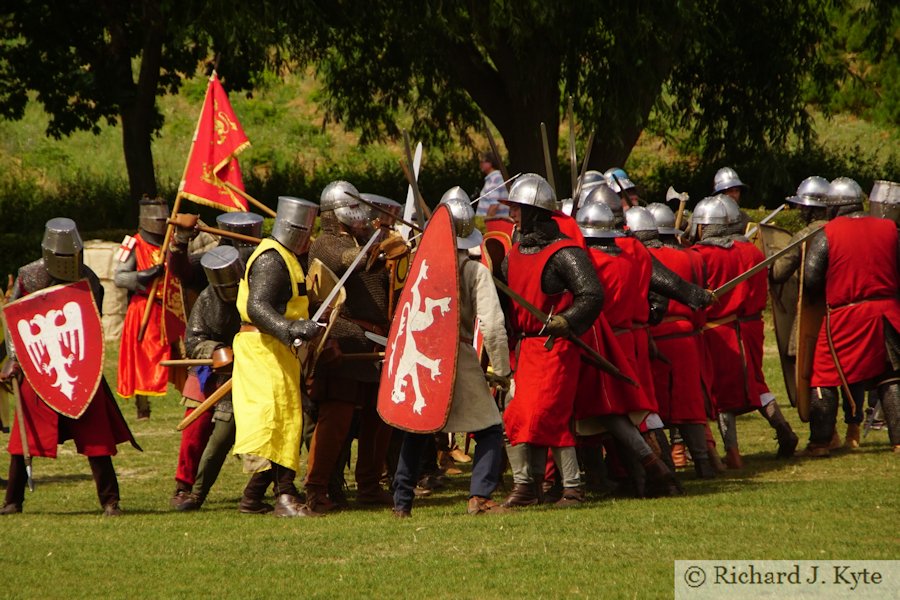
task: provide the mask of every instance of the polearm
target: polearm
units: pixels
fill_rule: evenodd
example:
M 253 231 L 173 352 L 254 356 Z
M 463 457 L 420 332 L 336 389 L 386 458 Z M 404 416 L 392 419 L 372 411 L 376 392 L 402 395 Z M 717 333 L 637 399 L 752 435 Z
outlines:
M 542 139 L 542 143 L 547 180 L 551 187 L 554 193 L 558 197 L 553 168 L 549 147 L 549 142 L 546 124 L 545 122 L 541 122 L 540 127 Z
M 243 190 L 228 181 L 222 181 L 220 180 L 223 185 L 233 192 L 236 193 L 253 205 L 261 210 L 271 217 L 276 219 L 277 212 L 253 197 Z
M 778 207 L 761 220 L 758 224 L 745 234 L 748 239 L 753 237 L 757 232 L 760 226 L 769 222 L 778 214 L 783 210 L 789 206 L 786 202 Z
M 198 231 L 205 232 L 210 234 L 258 245 L 262 240 L 258 238 L 230 231 L 198 224 L 195 226 Z M 175 223 L 175 219 L 169 218 L 166 223 Z
M 722 295 L 730 291 L 739 284 L 753 276 L 760 271 L 766 268 L 789 251 L 795 248 L 822 230 L 822 227 L 818 227 L 772 255 L 713 291 L 712 294 L 718 298 Z
M 639 385 L 632 378 L 624 374 L 619 368 L 574 334 L 570 334 L 566 339 L 570 341 L 586 353 L 592 363 L 602 370 L 637 387 Z M 497 287 L 541 322 L 546 323 L 550 317 L 545 313 L 524 298 L 495 276 L 493 278 Z
M 574 196 L 577 186 L 577 177 L 576 172 L 578 167 L 575 143 L 574 103 L 574 98 L 570 94 L 568 101 L 567 113 L 569 124 L 569 147 L 570 169 L 572 197 L 574 203 Z
M 405 176 L 413 190 L 414 196 L 416 200 L 418 208 L 417 214 L 419 223 L 424 227 L 425 221 L 431 217 L 431 213 L 426 204 L 418 186 L 417 180 L 414 174 L 414 166 L 408 131 L 404 130 L 403 135 L 404 144 L 405 162 L 401 161 L 401 166 Z
M 186 367 L 199 366 L 212 366 L 213 362 L 212 359 L 173 359 L 169 360 L 163 360 L 159 362 L 160 366 L 167 367 L 177 367 L 182 366 Z
M 589 135 L 585 152 L 585 154 L 576 188 L 573 194 L 572 214 L 569 216 L 576 217 L 581 192 L 584 180 L 592 150 L 595 134 L 595 130 L 592 130 Z
M 507 170 L 501 158 L 498 147 L 489 126 L 486 118 L 482 114 L 482 120 L 486 135 L 488 141 L 495 159 L 497 161 L 500 172 L 504 179 L 508 181 L 510 178 Z
M 217 389 L 208 397 L 189 415 L 184 418 L 176 427 L 177 431 L 182 431 L 198 419 L 211 408 L 216 404 L 227 394 L 231 392 L 233 385 L 233 379 L 230 378 Z

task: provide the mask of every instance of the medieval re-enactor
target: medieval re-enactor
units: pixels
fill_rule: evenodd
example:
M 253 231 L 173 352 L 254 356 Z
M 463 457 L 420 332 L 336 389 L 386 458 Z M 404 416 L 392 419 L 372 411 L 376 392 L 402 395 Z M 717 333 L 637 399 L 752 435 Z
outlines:
M 625 373 L 637 381 L 640 386 L 634 386 L 614 378 L 593 367 L 583 366 L 581 370 L 576 413 L 581 434 L 593 434 L 601 429 L 606 430 L 626 453 L 637 496 L 678 495 L 681 490 L 672 472 L 642 436 L 637 426 L 658 409 L 656 400 L 648 394 L 646 383 L 641 377 L 632 329 L 636 304 L 644 304 L 643 315 L 647 318 L 647 290 L 636 281 L 642 274 L 632 260 L 617 243 L 625 234 L 616 228 L 616 220 L 611 208 L 592 193 L 577 214 L 577 222 L 586 241 L 588 254 L 604 291 L 603 311 L 595 322 L 591 334 L 597 343 L 606 343 L 601 353 L 611 360 L 619 353 L 622 361 L 615 361 Z M 615 196 L 604 183 L 595 189 L 607 188 L 601 194 Z
M 150 417 L 150 397 L 166 395 L 169 372 L 160 362 L 171 358 L 171 345 L 177 342 L 184 333 L 184 313 L 180 282 L 170 273 L 164 271 L 160 254 L 165 235 L 169 211 L 164 200 L 144 198 L 140 203 L 139 232 L 132 237 L 127 235 L 117 256 L 120 262 L 116 268 L 114 279 L 116 286 L 129 290 L 130 298 L 123 326 L 118 366 L 117 393 L 124 398 L 135 397 L 138 420 Z M 152 282 L 160 276 L 165 277 L 158 283 L 143 340 L 138 342 L 139 331 Z
M 304 274 L 296 256 L 306 251 L 317 211 L 315 203 L 291 197 L 279 197 L 277 214 L 271 237 L 265 238 L 249 259 L 244 276 L 239 285 L 237 307 L 243 324 L 234 339 L 233 404 L 236 426 L 235 453 L 242 456 L 245 471 L 254 473 L 244 492 L 240 508 L 242 512 L 263 513 L 272 508 L 262 501 L 268 485 L 274 482 L 276 495 L 275 516 L 300 517 L 314 514 L 302 503 L 294 481 L 299 464 L 302 417 L 300 398 L 300 365 L 294 351 L 302 342 L 316 337 L 320 326 L 309 320 Z
M 77 452 L 88 458 L 100 503 L 106 516 L 121 516 L 118 481 L 111 457 L 117 453 L 117 444 L 129 442 L 139 449 L 115 401 L 105 378 L 101 376 L 100 386 L 81 418 L 73 419 L 60 415 L 41 400 L 26 379 L 21 380 L 20 389 L 28 446 L 31 456 L 56 458 L 58 445 L 68 439 L 75 441 Z M 15 282 L 10 302 L 48 287 L 88 279 L 98 310 L 102 307 L 103 289 L 96 274 L 83 263 L 83 244 L 74 222 L 65 218 L 55 218 L 47 222 L 42 245 L 42 258 L 22 267 Z M 19 428 L 23 425 L 16 417 L 7 448 L 11 457 L 5 500 L 0 514 L 22 513 L 27 476 Z M 21 377 L 21 369 L 12 355 L 0 378 Z
M 469 259 L 468 250 L 479 245 L 482 235 L 475 227 L 474 214 L 469 198 L 461 188 L 453 187 L 444 194 L 441 203 L 448 205 L 454 222 L 459 270 L 459 299 L 460 337 L 453 398 L 444 432 L 473 432 L 476 443 L 467 509 L 469 515 L 501 513 L 506 510 L 490 498 L 500 481 L 503 458 L 503 434 L 502 421 L 497 405 L 488 388 L 473 342 L 476 319 L 483 339 L 483 344 L 495 373 L 500 379 L 508 381 L 510 375 L 509 352 L 504 317 L 490 271 L 480 263 Z M 394 515 L 402 518 L 410 516 L 423 449 L 431 434 L 417 434 L 405 433 L 394 481 Z
M 555 194 L 547 182 L 537 174 L 526 174 L 519 178 L 512 187 L 507 201 L 521 237 L 504 261 L 502 268 L 510 287 L 527 301 L 551 317 L 545 324 L 518 304 L 513 303 L 511 313 L 512 328 L 518 337 L 514 397 L 505 410 L 504 421 L 509 442 L 508 453 L 514 476 L 514 489 L 504 504 L 508 506 L 526 506 L 540 502 L 548 447 L 552 449 L 554 460 L 562 473 L 564 496 L 576 499 L 582 495 L 573 428 L 574 405 L 578 384 L 581 350 L 567 338 L 571 335 L 583 335 L 596 320 L 602 307 L 603 291 L 589 258 L 579 243 L 563 234 L 553 216 L 556 206 Z
M 233 282 L 234 297 L 229 304 L 232 320 L 222 320 L 227 310 L 222 306 L 215 306 L 212 300 L 215 294 L 208 292 L 199 313 L 195 302 L 187 327 L 185 343 L 187 356 L 191 358 L 210 358 L 212 350 L 202 343 L 197 351 L 197 340 L 211 332 L 214 340 L 221 340 L 216 335 L 234 329 L 225 341 L 218 342 L 230 348 L 240 322 L 234 303 L 238 281 L 241 275 L 243 266 L 256 248 L 256 244 L 236 240 L 223 236 L 216 250 L 223 249 L 217 256 L 231 255 L 224 248 L 233 248 L 241 266 L 236 262 L 228 263 L 237 269 L 237 277 Z M 214 420 L 203 418 L 195 421 L 182 432 L 175 478 L 176 488 L 171 503 L 174 508 L 181 508 L 181 503 L 187 500 L 195 484 L 201 460 L 214 429 Z M 207 276 L 208 270 L 203 267 L 203 258 L 210 252 L 187 254 L 187 244 L 195 231 L 196 217 L 186 220 L 186 226 L 176 225 L 173 243 L 170 247 L 169 269 L 180 278 L 184 287 L 199 288 L 201 298 L 209 281 Z M 263 217 L 247 212 L 230 212 L 217 216 L 217 225 L 222 230 L 259 238 L 262 231 Z M 198 375 L 202 374 L 207 385 L 211 385 L 215 377 L 208 377 L 205 368 L 191 368 L 182 390 L 182 403 L 185 407 L 185 417 L 191 414 L 207 395 Z M 223 408 L 217 410 L 217 414 L 227 407 L 227 415 L 231 414 L 230 395 L 227 401 L 218 403 Z M 214 276 L 223 267 L 216 266 L 213 270 Z M 227 453 L 233 441 L 220 452 Z M 219 265 L 219 259 L 210 258 L 214 265 Z M 190 319 L 195 319 L 192 334 Z M 233 421 L 229 418 L 230 427 L 233 431 Z M 219 281 L 217 286 L 226 285 Z
M 308 458 L 305 486 L 308 506 L 317 513 L 334 509 L 335 499 L 327 496 L 327 488 L 350 430 L 355 411 L 359 411 L 358 447 L 356 468 L 357 502 L 391 506 L 393 499 L 380 483 L 392 429 L 382 421 L 376 410 L 380 369 L 376 363 L 336 360 L 326 364 L 319 364 L 311 396 L 319 411 Z M 344 192 L 359 194 L 349 182 L 336 181 L 327 185 L 320 196 L 321 233 L 310 247 L 309 260 L 318 259 L 339 277 L 345 273 L 373 233 L 371 210 Z M 372 352 L 376 346 L 364 336 L 367 331 L 386 336 L 390 325 L 387 316 L 389 275 L 383 261 L 376 260 L 368 266 L 361 262 L 346 281 L 347 299 L 331 330 L 329 339 L 337 343 L 341 354 Z
M 809 452 L 814 456 L 826 456 L 835 426 L 838 403 L 838 389 L 844 387 L 844 399 L 851 413 L 862 413 L 865 387 L 874 387 L 878 390 L 894 451 L 900 453 L 900 334 L 900 300 L 897 295 L 900 277 L 897 223 L 893 219 L 871 217 L 863 214 L 863 192 L 854 180 L 842 177 L 832 181 L 826 198 L 831 218 L 821 235 L 814 236 L 806 255 L 804 282 L 806 293 L 825 298 L 826 316 L 816 344 L 811 383 Z M 873 215 L 897 217 L 897 205 L 884 205 L 872 202 Z
M 197 400 L 202 401 L 220 387 L 231 374 L 233 358 L 233 341 L 241 326 L 241 319 L 236 307 L 237 291 L 245 267 L 237 249 L 229 246 L 220 246 L 204 254 L 200 261 L 210 285 L 201 293 L 193 307 L 188 322 L 185 341 L 188 357 L 196 359 L 212 359 L 213 367 L 198 367 L 192 375 L 197 379 Z M 210 423 L 211 431 L 200 457 L 193 486 L 176 506 L 179 511 L 198 510 L 204 502 L 222 467 L 235 440 L 235 426 L 231 394 L 227 394 L 216 404 L 211 420 L 208 415 L 197 420 Z
M 715 472 L 708 454 L 708 446 L 706 437 L 707 421 L 715 417 L 703 377 L 704 352 L 700 336 L 705 317 L 704 311 L 672 299 L 661 322 L 649 330 L 658 353 L 652 363 L 655 391 L 661 418 L 666 425 L 678 427 L 690 452 L 697 474 L 702 478 L 714 478 Z M 654 220 L 655 231 L 635 231 L 635 235 L 643 239 L 653 257 L 684 280 L 699 286 L 702 281 L 703 260 L 696 251 L 682 247 L 676 239 L 675 214 L 664 204 L 651 204 L 648 208 Z

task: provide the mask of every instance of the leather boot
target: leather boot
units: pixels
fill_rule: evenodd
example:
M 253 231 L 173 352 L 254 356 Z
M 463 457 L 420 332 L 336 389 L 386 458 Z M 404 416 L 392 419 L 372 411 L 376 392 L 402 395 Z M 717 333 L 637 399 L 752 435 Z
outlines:
M 694 465 L 695 471 L 699 479 L 712 479 L 717 476 L 717 472 L 710 459 L 694 459 Z
M 829 450 L 835 450 L 840 448 L 844 445 L 844 441 L 841 438 L 836 428 L 835 429 L 832 438 L 828 447 Z
M 777 402 L 773 400 L 760 410 L 776 433 L 778 444 L 777 458 L 789 458 L 793 456 L 799 441 L 798 437 L 793 431 L 790 425 L 785 418 Z
M 311 510 L 305 505 L 300 502 L 298 498 L 287 493 L 277 495 L 274 511 L 273 513 L 275 517 L 288 517 L 292 518 L 303 517 L 320 517 L 325 515 Z
M 202 506 L 205 500 L 205 497 L 199 494 L 194 493 L 190 493 L 187 498 L 177 507 L 177 511 L 185 512 L 199 510 Z
M 442 450 L 438 450 L 438 461 L 439 467 L 443 470 L 446 475 L 461 475 L 463 471 L 456 467 L 454 461 L 449 452 Z
M 710 462 L 714 470 L 718 473 L 723 473 L 727 470 L 726 466 L 718 453 L 715 445 L 707 445 L 707 451 Z
M 651 455 L 642 459 L 641 463 L 647 476 L 647 497 L 655 497 L 676 496 L 684 493 L 674 474 L 664 462 L 655 455 Z
M 537 505 L 540 502 L 535 483 L 527 484 L 514 484 L 511 494 L 506 498 L 502 504 L 504 508 L 517 507 L 521 507 Z
M 580 488 L 565 488 L 560 499 L 554 503 L 554 507 L 564 508 L 578 506 L 584 502 L 585 498 L 583 490 Z
M 726 449 L 726 454 L 725 463 L 728 469 L 739 470 L 743 468 L 743 461 L 738 447 L 731 447 Z
M 253 474 L 245 488 L 239 504 L 239 511 L 244 514 L 263 514 L 273 511 L 273 506 L 263 501 L 263 499 L 268 488 L 274 481 L 274 469 L 269 469 L 265 471 Z
M 860 425 L 851 423 L 847 425 L 844 447 L 846 449 L 858 449 L 860 444 Z
M 135 395 L 136 417 L 138 421 L 145 421 L 150 419 L 151 411 L 150 399 L 148 396 L 140 395 Z
M 686 447 L 684 443 L 676 443 L 671 445 L 671 458 L 673 465 L 677 468 L 683 468 L 687 466 Z
M 318 486 L 305 485 L 306 500 L 306 504 L 311 511 L 324 514 L 337 508 L 336 504 L 329 499 L 325 489 Z

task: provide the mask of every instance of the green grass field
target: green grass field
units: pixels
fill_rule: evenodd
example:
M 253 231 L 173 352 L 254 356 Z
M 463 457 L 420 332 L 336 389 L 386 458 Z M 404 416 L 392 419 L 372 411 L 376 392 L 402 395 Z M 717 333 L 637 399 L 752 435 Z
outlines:
M 176 597 L 467 598 L 542 597 L 671 598 L 674 559 L 899 559 L 900 545 L 896 521 L 900 509 L 898 456 L 889 451 L 886 431 L 871 432 L 859 450 L 823 459 L 775 460 L 773 434 L 761 417 L 752 414 L 739 419 L 739 433 L 747 467 L 742 471 L 701 483 L 690 471 L 682 474 L 686 495 L 669 500 L 595 499 L 576 509 L 533 508 L 499 516 L 474 518 L 465 515 L 468 474 L 451 477 L 452 488 L 416 504 L 412 520 L 396 521 L 387 510 L 357 508 L 320 519 L 282 519 L 238 514 L 236 507 L 246 478 L 237 461 L 229 461 L 201 512 L 182 514 L 169 509 L 179 438 L 174 429 L 182 414 L 174 393 L 155 401 L 151 421 L 135 423 L 133 406 L 123 403 L 123 411 L 144 450 L 142 454 L 123 444 L 115 460 L 126 516 L 115 520 L 101 517 L 86 459 L 75 454 L 71 442 L 61 448 L 59 460 L 35 459 L 36 492 L 27 494 L 24 514 L 0 518 L 0 536 L 7 548 L 2 564 L 2 598 L 172 598 Z M 775 390 L 783 389 L 771 342 L 767 347 L 767 377 Z M 107 352 L 107 373 L 114 387 L 115 352 Z M 788 408 L 789 418 L 802 439 L 808 430 Z

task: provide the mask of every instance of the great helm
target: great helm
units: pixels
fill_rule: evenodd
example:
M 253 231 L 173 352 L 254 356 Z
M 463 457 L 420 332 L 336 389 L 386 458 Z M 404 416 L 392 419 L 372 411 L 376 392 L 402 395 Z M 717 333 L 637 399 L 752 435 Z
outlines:
M 829 206 L 846 206 L 858 204 L 862 204 L 863 200 L 863 193 L 861 188 L 855 180 L 847 177 L 839 177 L 831 181 L 826 198 L 826 204 Z
M 222 301 L 233 303 L 237 300 L 238 286 L 243 274 L 244 266 L 240 258 L 239 250 L 232 246 L 218 246 L 207 252 L 201 258 L 201 265 L 214 292 Z
M 372 218 L 371 209 L 351 196 L 347 192 L 355 195 L 359 195 L 358 189 L 347 181 L 338 180 L 330 183 L 323 189 L 320 198 L 320 211 L 332 210 L 339 222 L 349 227 L 360 227 L 368 224 Z
M 748 187 L 740 179 L 736 171 L 730 167 L 723 167 L 718 170 L 714 177 L 714 183 L 713 190 L 714 194 L 718 194 L 728 189 L 736 187 Z
M 49 274 L 55 279 L 64 281 L 73 282 L 81 278 L 81 268 L 83 264 L 83 243 L 74 221 L 68 218 L 53 218 L 46 223 L 42 244 L 42 261 Z
M 879 180 L 874 183 L 872 190 L 869 196 L 870 206 L 870 214 L 875 217 L 890 219 L 900 224 L 900 184 L 894 182 Z
M 167 227 L 167 220 L 169 217 L 169 210 L 165 200 L 158 198 L 153 198 L 145 197 L 139 201 L 139 228 L 149 233 L 157 235 L 165 235 Z
M 626 223 L 630 231 L 635 232 L 649 232 L 658 233 L 658 226 L 651 212 L 646 207 L 633 207 L 625 212 Z
M 635 188 L 635 184 L 631 181 L 627 174 L 622 168 L 615 167 L 607 170 L 604 174 L 606 182 L 613 191 L 620 194 L 622 191 Z
M 658 233 L 662 235 L 677 235 L 682 232 L 674 227 L 676 218 L 675 213 L 667 205 L 660 203 L 650 203 L 647 208 L 653 217 L 657 227 Z
M 279 196 L 275 222 L 272 231 L 272 237 L 297 255 L 302 254 L 308 249 L 310 238 L 319 207 L 314 203 L 298 198 L 287 196 Z
M 216 218 L 217 226 L 219 229 L 252 237 L 260 238 L 262 234 L 263 220 L 263 216 L 250 212 L 228 212 L 220 214 Z M 253 246 L 253 243 L 234 239 L 223 238 L 227 243 L 236 247 L 246 247 Z
M 380 195 L 369 193 L 360 193 L 360 196 L 371 203 L 380 207 L 387 212 L 377 211 L 375 215 L 380 220 L 381 224 L 387 227 L 392 227 L 398 218 L 402 216 L 403 206 L 398 202 L 386 197 Z
M 451 214 L 455 229 L 457 249 L 466 250 L 479 246 L 482 240 L 482 234 L 475 226 L 475 214 L 470 202 L 469 196 L 458 185 L 447 191 L 442 197 L 440 203 L 446 205 Z
M 826 199 L 830 185 L 828 181 L 824 178 L 819 176 L 810 176 L 803 180 L 798 187 L 795 195 L 787 198 L 788 201 L 794 204 L 812 207 L 826 207 Z
M 583 235 L 587 238 L 609 238 L 624 237 L 624 233 L 616 229 L 616 219 L 611 209 L 604 202 L 588 201 L 579 209 L 576 217 L 576 221 Z
M 557 202 L 555 193 L 546 180 L 538 174 L 528 173 L 520 177 L 513 183 L 507 199 L 501 202 L 532 206 L 551 212 L 557 210 Z

